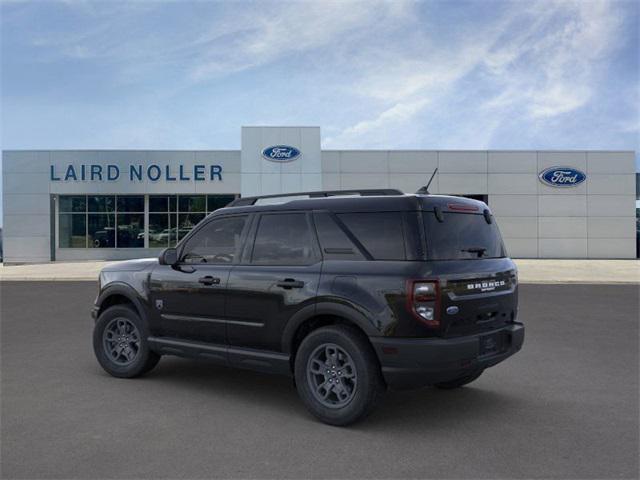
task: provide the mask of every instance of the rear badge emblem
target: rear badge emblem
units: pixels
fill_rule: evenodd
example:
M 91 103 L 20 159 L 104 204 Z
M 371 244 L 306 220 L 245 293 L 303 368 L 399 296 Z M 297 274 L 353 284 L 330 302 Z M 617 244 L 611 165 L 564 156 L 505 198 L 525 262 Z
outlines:
M 456 306 L 448 306 L 446 310 L 447 314 L 452 315 L 454 315 L 458 313 L 459 312 L 459 308 Z

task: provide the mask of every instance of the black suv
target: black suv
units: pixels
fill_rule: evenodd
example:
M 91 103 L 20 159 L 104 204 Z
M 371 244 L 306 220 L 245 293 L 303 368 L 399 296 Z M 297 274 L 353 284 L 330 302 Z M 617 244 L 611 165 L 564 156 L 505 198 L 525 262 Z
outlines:
M 320 192 L 278 196 L 242 198 L 206 217 L 174 248 L 168 248 L 156 259 L 131 260 L 104 268 L 100 275 L 100 292 L 93 309 L 95 324 L 93 343 L 98 361 L 107 372 L 117 377 L 135 377 L 150 371 L 164 354 L 201 358 L 232 366 L 291 375 L 304 404 L 319 420 L 336 425 L 350 424 L 370 412 L 386 388 L 459 387 L 477 379 L 483 371 L 517 352 L 523 344 L 524 326 L 517 322 L 517 274 L 515 265 L 506 255 L 499 231 L 486 203 L 459 197 L 430 195 L 406 195 L 394 190 L 371 190 L 352 192 Z

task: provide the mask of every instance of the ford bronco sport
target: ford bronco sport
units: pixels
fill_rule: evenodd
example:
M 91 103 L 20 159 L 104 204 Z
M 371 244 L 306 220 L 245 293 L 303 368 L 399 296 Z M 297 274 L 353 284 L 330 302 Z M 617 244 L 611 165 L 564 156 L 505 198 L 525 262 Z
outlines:
M 100 273 L 100 290 L 92 313 L 96 322 L 92 342 L 100 365 L 114 377 L 136 377 L 153 369 L 164 354 L 206 359 L 226 365 L 291 375 L 302 400 L 311 413 L 326 423 L 343 426 L 363 417 L 372 410 L 385 390 L 423 387 L 456 388 L 476 380 L 485 370 L 517 352 L 523 344 L 524 326 L 517 322 L 517 275 L 515 265 L 506 254 L 499 230 L 486 203 L 459 197 L 431 195 L 406 195 L 394 190 L 322 192 L 237 199 L 228 206 L 209 215 L 174 248 L 165 249 L 158 259 L 133 260 L 108 266 Z

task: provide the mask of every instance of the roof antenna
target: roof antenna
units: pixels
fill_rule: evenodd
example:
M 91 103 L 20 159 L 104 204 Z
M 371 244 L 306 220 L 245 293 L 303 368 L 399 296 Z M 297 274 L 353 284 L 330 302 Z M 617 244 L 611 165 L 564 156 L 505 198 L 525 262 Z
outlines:
M 427 184 L 419 189 L 416 193 L 417 194 L 423 194 L 428 195 L 429 193 L 428 189 L 438 170 L 438 168 L 436 167 Z

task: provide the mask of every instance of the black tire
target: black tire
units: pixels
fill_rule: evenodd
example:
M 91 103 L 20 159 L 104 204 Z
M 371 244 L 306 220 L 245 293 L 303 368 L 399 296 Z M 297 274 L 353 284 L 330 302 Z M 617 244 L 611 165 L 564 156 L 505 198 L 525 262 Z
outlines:
M 444 382 L 435 384 L 434 386 L 440 389 L 455 389 L 461 387 L 470 383 L 474 381 L 481 376 L 484 370 L 480 370 L 471 374 L 466 375 L 453 380 L 448 382 Z
M 94 328 L 93 337 L 94 352 L 99 363 L 106 372 L 115 377 L 124 378 L 131 378 L 140 376 L 148 372 L 156 366 L 160 359 L 160 355 L 150 350 L 147 339 L 149 335 L 147 326 L 133 307 L 126 305 L 116 305 L 108 308 L 100 314 Z M 109 349 L 109 345 L 116 343 L 122 338 L 124 343 L 118 344 L 114 350 Z M 128 333 L 121 330 L 119 324 L 127 326 Z M 114 335 L 121 335 L 121 331 L 123 332 L 121 337 L 116 337 L 115 341 L 110 337 Z M 116 348 L 120 353 L 116 354 Z M 126 345 L 120 348 L 119 345 Z
M 356 330 L 347 326 L 337 325 L 320 328 L 312 332 L 302 341 L 295 358 L 295 382 L 297 390 L 304 404 L 313 415 L 323 422 L 331 425 L 344 426 L 351 424 L 367 416 L 375 407 L 385 390 L 380 368 L 374 352 L 366 337 Z M 336 350 L 336 355 L 330 358 L 326 356 L 328 364 L 317 358 L 328 350 Z M 328 385 L 328 381 L 337 382 L 328 388 L 313 388 L 316 383 Z M 319 391 L 328 392 L 329 388 L 333 389 L 325 400 L 321 400 Z M 320 364 L 323 372 L 316 372 L 308 367 L 313 364 L 314 368 Z M 336 378 L 336 372 L 343 372 L 344 376 Z M 334 368 L 337 363 L 343 367 Z

